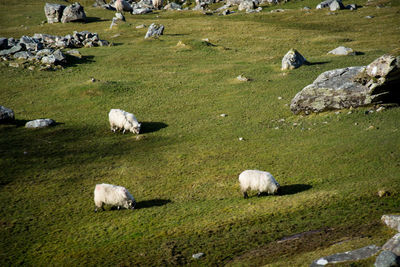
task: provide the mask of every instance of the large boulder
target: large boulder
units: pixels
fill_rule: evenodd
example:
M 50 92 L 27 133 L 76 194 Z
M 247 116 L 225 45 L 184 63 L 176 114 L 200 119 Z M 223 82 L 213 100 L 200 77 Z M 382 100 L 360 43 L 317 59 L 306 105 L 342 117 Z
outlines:
M 46 3 L 44 9 L 48 24 L 49 23 L 55 23 L 60 22 L 62 17 L 63 11 L 66 7 L 65 5 L 55 4 Z
M 332 1 L 329 5 L 330 11 L 335 11 L 340 10 L 345 8 L 341 1 L 342 0 L 336 0 Z
M 86 21 L 86 14 L 85 14 L 83 6 L 82 6 L 77 2 L 73 4 L 69 6 L 68 6 L 64 9 L 63 14 L 61 20 L 62 24 L 63 23 L 78 21 Z
M 299 67 L 302 65 L 307 63 L 307 61 L 298 51 L 294 49 L 290 49 L 287 53 L 283 58 L 282 61 L 282 65 L 281 70 L 285 70 L 294 69 Z
M 400 266 L 400 257 L 389 251 L 385 251 L 385 250 L 381 252 L 377 258 L 374 265 L 376 267 L 396 267 Z
M 251 10 L 255 8 L 256 8 L 256 7 L 255 3 L 251 0 L 244 0 L 239 4 L 238 9 L 240 11 L 247 10 Z
M 13 110 L 10 109 L 0 105 L 0 123 L 11 121 L 13 121 L 15 118 Z
M 384 223 L 391 228 L 392 228 L 400 232 L 400 215 L 383 215 L 381 219 L 383 223 Z
M 302 111 L 307 114 L 310 112 L 320 112 L 328 110 L 355 107 L 368 105 L 374 103 L 396 102 L 400 101 L 400 62 L 400 57 L 395 57 L 391 55 L 384 55 L 377 59 L 367 66 L 351 67 L 327 71 L 318 76 L 316 80 L 311 84 L 307 86 L 293 98 L 290 107 L 293 113 L 297 114 Z

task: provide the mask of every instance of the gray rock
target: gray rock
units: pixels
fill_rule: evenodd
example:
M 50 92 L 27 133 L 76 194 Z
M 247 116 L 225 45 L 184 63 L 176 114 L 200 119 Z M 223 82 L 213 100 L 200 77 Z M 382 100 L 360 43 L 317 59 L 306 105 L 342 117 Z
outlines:
M 13 110 L 10 109 L 0 105 L 0 123 L 11 121 L 13 121 L 15 118 Z
M 116 23 L 118 22 L 118 18 L 115 17 L 114 16 L 110 25 L 110 29 L 111 29 L 119 24 Z
M 3 49 L 7 49 L 8 47 L 8 39 L 6 38 L 1 37 L 0 40 L 0 50 Z
M 47 20 L 47 23 L 53 23 L 60 22 L 62 17 L 63 11 L 66 7 L 65 5 L 55 4 L 46 3 L 44 9 Z
M 200 253 L 193 254 L 192 257 L 195 259 L 199 259 L 204 256 L 204 253 L 200 252 Z
M 307 86 L 294 97 L 291 103 L 290 107 L 293 113 L 297 114 L 303 110 L 307 115 L 310 112 L 320 112 L 328 110 L 348 108 L 368 105 L 372 103 L 380 103 L 398 101 L 400 100 L 400 93 L 394 89 L 400 85 L 400 57 L 395 58 L 394 56 L 384 55 L 376 60 L 366 67 L 351 67 L 327 71 L 318 76 L 316 80 L 311 84 Z
M 253 1 L 251 0 L 244 0 L 239 4 L 238 9 L 240 11 L 247 10 L 251 10 L 255 8 L 256 8 L 256 7 Z
M 68 50 L 70 51 L 66 51 L 66 55 L 67 54 L 71 56 L 73 56 L 77 58 L 82 58 L 82 56 L 78 50 Z
M 22 52 L 18 52 L 13 55 L 14 58 L 17 59 L 23 59 L 25 60 L 34 56 L 33 55 L 31 52 L 27 51 L 20 51 Z
M 330 11 L 335 11 L 339 10 L 344 9 L 344 5 L 342 4 L 341 0 L 333 0 L 329 5 Z
M 153 23 L 149 26 L 149 27 L 147 32 L 145 36 L 145 39 L 152 37 L 157 37 L 161 35 L 163 35 L 164 27 L 164 26 L 160 24 L 160 25 Z
M 356 55 L 356 54 L 353 50 L 353 49 L 342 46 L 340 46 L 338 47 L 333 50 L 329 52 L 328 53 L 328 54 L 339 55 Z
M 151 13 L 152 11 L 152 9 L 145 7 L 143 8 L 139 8 L 133 9 L 132 14 L 137 15 Z
M 73 4 L 69 6 L 68 6 L 64 9 L 63 14 L 61 20 L 62 24 L 63 23 L 78 21 L 86 21 L 86 14 L 85 14 L 83 6 L 82 6 L 77 2 Z
M 357 5 L 355 4 L 350 4 L 346 6 L 345 9 L 354 10 L 358 9 L 357 8 Z
M 384 249 L 382 250 L 387 250 L 392 252 L 398 256 L 400 256 L 400 233 L 398 233 L 386 242 L 382 248 Z
M 316 9 L 320 9 L 329 7 L 332 2 L 337 1 L 335 0 L 327 0 L 322 2 L 316 6 Z M 339 0 L 340 2 L 342 1 L 340 0 Z
M 54 57 L 56 61 L 55 63 L 64 63 L 66 61 L 66 57 L 65 56 L 61 51 L 62 50 L 57 49 L 59 50 L 56 50 L 53 54 Z
M 368 258 L 374 255 L 379 252 L 380 248 L 374 245 L 370 245 L 370 246 L 365 247 L 352 251 L 345 252 L 343 253 L 339 253 L 325 257 L 323 257 L 319 259 L 314 261 L 310 266 L 313 267 L 324 266 L 327 264 L 338 263 L 350 261 L 354 261 Z
M 162 9 L 169 10 L 182 10 L 182 6 L 174 2 L 172 2 L 170 3 L 163 7 L 165 8 Z
M 294 49 L 290 49 L 287 54 L 283 57 L 282 61 L 282 65 L 281 70 L 282 70 L 294 69 L 299 67 L 302 65 L 307 63 L 307 61 L 298 51 Z
M 98 43 L 99 46 L 110 46 L 110 43 L 108 41 L 104 40 L 99 40 Z
M 389 251 L 382 251 L 377 258 L 374 265 L 376 267 L 396 267 L 400 266 L 400 257 L 399 257 L 395 254 Z
M 400 215 L 383 215 L 381 219 L 383 223 L 384 223 L 391 228 L 392 228 L 400 232 Z
M 33 120 L 26 123 L 25 126 L 27 128 L 41 128 L 55 125 L 55 121 L 51 119 L 35 119 L 37 120 Z
M 56 59 L 54 55 L 50 55 L 42 57 L 41 62 L 44 64 L 54 64 L 56 63 Z
M 47 48 L 42 50 L 41 50 L 36 53 L 36 55 L 37 57 L 41 57 L 53 54 L 54 50 L 49 48 Z
M 119 12 L 115 13 L 115 18 L 117 18 L 117 19 L 122 21 L 126 21 L 126 20 L 123 14 Z
M 0 51 L 0 56 L 7 55 L 11 55 L 23 50 L 23 47 L 19 44 L 17 44 L 13 46 L 9 49 L 3 50 Z
M 20 39 L 19 43 L 24 45 L 26 49 L 26 50 L 37 51 L 43 49 L 43 43 L 38 40 L 38 39 L 27 36 L 22 36 Z

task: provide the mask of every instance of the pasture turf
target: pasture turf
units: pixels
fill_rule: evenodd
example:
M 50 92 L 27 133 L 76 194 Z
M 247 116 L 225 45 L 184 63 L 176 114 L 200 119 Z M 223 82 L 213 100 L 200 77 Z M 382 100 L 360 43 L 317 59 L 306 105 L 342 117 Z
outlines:
M 399 53 L 400 1 L 377 1 L 370 5 L 360 0 L 352 1 L 363 7 L 355 11 L 343 10 L 329 14 L 329 10 L 314 10 L 319 1 L 293 1 L 283 5 L 265 7 L 261 13 L 247 14 L 240 12 L 227 16 L 209 15 L 190 11 L 175 12 L 157 11 L 150 14 L 134 16 L 126 14 L 127 22 L 109 30 L 114 12 L 91 7 L 92 1 L 82 1 L 88 18 L 88 23 L 40 24 L 45 18 L 43 9 L 45 1 L 0 0 L 0 36 L 18 38 L 36 33 L 63 35 L 85 30 L 98 33 L 100 37 L 113 43 L 110 47 L 80 48 L 82 60 L 72 60 L 60 71 L 42 71 L 8 67 L 8 62 L 0 62 L 0 104 L 14 110 L 16 123 L 0 125 L 0 265 L 155 265 L 207 265 L 256 266 L 270 264 L 274 266 L 306 266 L 319 257 L 372 244 L 381 245 L 395 233 L 380 223 L 382 214 L 400 213 L 400 109 L 396 107 L 365 115 L 371 107 L 323 113 L 309 116 L 293 115 L 288 105 L 295 94 L 324 71 L 337 68 L 366 65 L 384 53 Z M 137 200 L 137 209 L 94 213 L 93 191 L 96 183 L 108 183 L 125 186 Z M 283 195 L 256 198 L 255 191 L 245 200 L 239 191 L 238 174 L 245 169 L 269 170 L 283 187 Z M 138 140 L 134 134 L 111 133 L 107 114 L 111 108 L 120 108 L 134 113 L 143 126 L 143 132 Z M 289 71 L 280 71 L 282 57 L 291 48 L 296 48 L 311 64 Z M 149 25 L 154 22 L 165 25 L 165 34 L 157 39 L 143 40 L 147 29 L 136 29 L 141 24 Z M 23 128 L 26 121 L 39 118 L 52 118 L 59 123 L 55 127 L 34 130 Z M 356 56 L 335 56 L 326 54 L 341 44 L 361 53 Z M 376 193 L 382 189 L 389 191 L 391 196 L 379 198 Z M 305 233 L 297 239 L 279 241 L 296 233 Z M 240 82 L 235 79 L 240 74 L 250 78 L 250 82 Z M 191 257 L 201 251 L 206 255 L 197 261 Z M 289 9 L 279 13 L 268 13 L 275 8 Z M 369 266 L 371 259 L 355 264 Z M 313 8 L 309 13 L 300 9 L 305 6 Z M 176 46 L 180 40 L 186 46 Z

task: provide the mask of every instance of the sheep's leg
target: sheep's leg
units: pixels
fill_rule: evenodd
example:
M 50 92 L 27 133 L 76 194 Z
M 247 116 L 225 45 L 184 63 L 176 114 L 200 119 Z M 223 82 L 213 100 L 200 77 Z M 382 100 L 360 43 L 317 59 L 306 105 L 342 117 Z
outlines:
M 120 206 L 118 204 L 117 209 L 118 210 L 120 210 Z
M 125 131 L 125 127 L 123 130 L 123 134 L 124 134 L 126 130 Z
M 245 199 L 249 198 L 248 197 L 247 191 L 244 191 L 243 194 Z

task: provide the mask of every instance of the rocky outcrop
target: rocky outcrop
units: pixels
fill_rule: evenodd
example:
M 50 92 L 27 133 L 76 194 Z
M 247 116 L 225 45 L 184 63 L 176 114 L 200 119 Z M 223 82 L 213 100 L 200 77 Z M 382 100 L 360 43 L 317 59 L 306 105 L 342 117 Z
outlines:
M 307 86 L 293 98 L 290 107 L 293 113 L 305 112 L 307 114 L 311 112 L 320 112 L 328 110 L 364 106 L 373 103 L 398 102 L 400 99 L 400 90 L 398 90 L 400 82 L 400 57 L 395 57 L 391 55 L 384 55 L 367 66 L 355 67 L 351 67 L 327 71 L 318 76 L 316 80 L 311 84 Z
M 64 23 L 79 21 L 86 21 L 86 14 L 85 14 L 83 6 L 82 7 L 79 3 L 75 3 L 71 5 L 66 7 L 63 12 L 62 19 L 61 17 L 61 22 Z
M 13 110 L 10 109 L 0 105 L 0 123 L 6 122 L 13 121 L 15 118 Z
M 46 3 L 44 9 L 47 20 L 47 24 L 48 22 L 49 24 L 54 23 L 61 22 L 61 20 L 63 12 L 66 7 L 65 5 L 55 4 Z
M 282 65 L 281 70 L 285 70 L 294 69 L 299 67 L 302 65 L 307 63 L 307 61 L 298 51 L 294 49 L 290 49 L 287 53 L 283 58 L 282 61 Z

